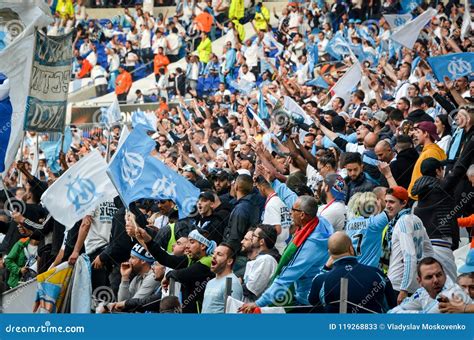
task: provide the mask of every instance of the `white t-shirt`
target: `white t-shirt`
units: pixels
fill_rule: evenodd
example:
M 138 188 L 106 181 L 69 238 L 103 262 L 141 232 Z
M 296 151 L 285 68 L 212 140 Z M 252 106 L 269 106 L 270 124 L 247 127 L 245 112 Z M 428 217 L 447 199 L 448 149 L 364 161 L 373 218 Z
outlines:
M 92 214 L 92 223 L 84 244 L 85 248 L 87 254 L 92 254 L 98 249 L 108 244 L 110 239 L 112 225 L 112 221 L 113 217 L 117 211 L 113 201 L 106 201 L 102 203 L 96 208 Z
M 146 48 L 150 48 L 151 46 L 151 35 L 150 30 L 146 29 L 142 31 L 140 42 L 140 48 L 144 49 Z
M 334 202 L 329 204 L 321 205 L 318 210 L 318 214 L 326 219 L 330 222 L 333 227 L 335 231 L 340 231 L 344 229 L 346 218 L 346 207 L 344 203 L 339 201 Z
M 278 264 L 274 257 L 270 255 L 266 254 L 261 254 L 254 260 L 247 262 L 244 276 L 243 281 L 249 291 L 251 291 L 258 299 L 261 295 L 269 285 L 270 281 L 276 270 Z M 247 298 L 246 297 L 243 302 L 255 302 Z
M 275 247 L 281 255 L 288 244 L 286 242 L 289 237 L 289 231 L 291 224 L 291 218 L 290 211 L 279 197 L 275 194 L 271 194 L 267 199 L 265 206 L 262 222 L 262 224 L 275 225 L 280 225 L 281 229 L 281 233 L 278 235 Z

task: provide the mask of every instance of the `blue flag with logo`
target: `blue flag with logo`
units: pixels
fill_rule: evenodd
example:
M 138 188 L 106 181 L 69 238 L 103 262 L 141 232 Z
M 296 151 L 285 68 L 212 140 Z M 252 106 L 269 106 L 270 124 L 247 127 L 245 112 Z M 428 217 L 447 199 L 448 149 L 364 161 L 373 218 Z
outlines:
M 402 13 L 407 13 L 411 12 L 417 8 L 422 2 L 422 0 L 401 0 L 400 2 L 402 9 Z
M 137 126 L 129 135 L 112 160 L 107 170 L 107 174 L 116 188 L 123 202 L 128 206 L 133 202 L 143 198 L 156 200 L 165 199 L 173 200 L 177 206 L 180 218 L 184 218 L 194 211 L 200 192 L 192 183 L 150 154 L 155 147 L 155 141 L 146 134 L 146 127 L 141 126 Z
M 133 112 L 131 117 L 132 123 L 132 127 L 134 128 L 138 126 L 139 125 L 143 126 L 146 130 L 155 131 L 156 131 L 157 127 L 157 118 L 154 113 L 147 113 L 143 111 L 139 110 Z
M 341 36 L 343 35 L 335 35 L 328 43 L 326 47 L 326 52 L 339 61 L 343 56 L 347 55 L 351 55 L 351 51 L 348 42 Z
M 62 144 L 62 139 L 61 134 L 59 140 L 55 141 L 47 141 L 41 142 L 40 146 L 47 162 L 48 167 L 55 173 L 61 172 L 61 168 L 59 164 L 59 156 L 61 149 L 61 143 L 63 146 L 63 153 L 67 153 L 72 143 L 72 135 L 70 127 L 68 126 L 65 131 L 64 138 L 64 142 Z
M 454 80 L 458 79 L 462 77 L 471 75 L 474 71 L 474 52 L 467 52 L 463 53 L 454 53 L 435 57 L 431 57 L 427 58 L 427 61 L 431 67 L 438 81 L 444 81 L 444 77 L 448 77 L 450 80 Z

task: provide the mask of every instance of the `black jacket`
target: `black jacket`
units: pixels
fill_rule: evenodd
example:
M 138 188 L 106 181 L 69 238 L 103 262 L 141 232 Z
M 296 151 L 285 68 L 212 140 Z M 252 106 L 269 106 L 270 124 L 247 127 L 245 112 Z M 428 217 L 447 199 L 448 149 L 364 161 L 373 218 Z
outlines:
M 434 122 L 433 118 L 427 114 L 424 110 L 420 109 L 418 109 L 409 113 L 408 117 L 406 118 L 416 124 L 423 121 Z
M 453 188 L 446 187 L 446 181 L 441 181 L 435 177 L 427 176 L 421 176 L 414 184 L 411 194 L 418 197 L 418 204 L 414 210 L 414 214 L 418 216 L 422 221 L 425 228 L 430 239 L 437 239 L 449 237 L 453 238 L 453 244 L 458 244 L 459 232 L 456 216 L 451 212 L 455 211 L 455 204 Z
M 166 278 L 168 279 L 172 278 L 181 283 L 182 303 L 183 313 L 198 313 L 201 309 L 204 296 L 204 292 L 207 284 L 215 275 L 211 272 L 209 267 L 198 261 L 192 261 L 186 256 L 177 256 L 169 254 L 161 248 L 161 246 L 152 240 L 146 244 L 149 251 L 154 258 L 161 264 L 167 267 L 174 269 L 166 274 Z
M 225 229 L 228 224 L 229 218 L 231 211 L 229 204 L 221 204 L 212 214 L 211 216 L 205 217 L 198 215 L 196 219 L 196 227 L 204 230 L 209 233 L 207 237 L 208 239 L 213 240 L 219 245 L 222 241 Z
M 391 172 L 398 185 L 408 189 L 411 179 L 414 167 L 416 162 L 419 157 L 418 152 L 414 148 L 410 148 L 400 151 L 397 155 L 396 160 L 390 163 Z
M 350 177 L 346 177 L 345 180 L 347 184 L 348 188 L 348 194 L 346 198 L 346 204 L 347 204 L 349 200 L 355 193 L 360 192 L 367 192 L 371 191 L 375 188 L 375 184 L 368 180 L 363 172 L 362 172 L 356 180 L 354 181 L 351 180 Z
M 125 301 L 123 312 L 137 312 L 141 313 L 148 312 L 152 312 L 159 313 L 160 309 L 160 304 L 162 296 L 161 291 L 161 286 L 159 292 L 143 298 L 132 298 Z
M 349 256 L 336 260 L 332 269 L 319 275 L 314 278 L 308 298 L 310 304 L 314 306 L 313 312 L 334 313 L 339 313 L 340 287 L 340 282 L 343 277 L 348 279 L 348 300 L 352 303 L 347 305 L 347 313 L 370 313 L 356 305 L 360 305 L 377 313 L 385 313 L 390 309 L 397 305 L 395 294 L 390 281 L 381 270 L 377 268 L 361 264 L 360 265 L 355 257 Z M 320 295 L 324 295 L 324 301 L 321 301 Z
M 114 216 L 112 220 L 111 236 L 109 244 L 105 248 L 99 256 L 100 260 L 110 268 L 114 265 L 119 265 L 120 263 L 128 261 L 130 256 L 130 252 L 133 246 L 134 242 L 127 234 L 125 228 L 125 219 L 126 209 L 122 205 L 117 211 Z
M 260 210 L 256 203 L 256 199 L 252 193 L 243 197 L 236 202 L 235 206 L 230 215 L 228 224 L 224 232 L 224 241 L 229 244 L 236 253 L 240 251 L 241 247 L 241 241 L 249 228 L 258 224 L 260 217 Z

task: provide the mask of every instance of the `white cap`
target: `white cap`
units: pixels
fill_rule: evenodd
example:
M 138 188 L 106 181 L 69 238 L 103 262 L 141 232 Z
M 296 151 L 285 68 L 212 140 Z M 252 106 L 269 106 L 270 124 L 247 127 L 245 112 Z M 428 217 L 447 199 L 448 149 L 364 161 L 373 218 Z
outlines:
M 249 170 L 245 169 L 238 169 L 237 172 L 240 175 L 246 175 L 251 176 L 251 174 Z

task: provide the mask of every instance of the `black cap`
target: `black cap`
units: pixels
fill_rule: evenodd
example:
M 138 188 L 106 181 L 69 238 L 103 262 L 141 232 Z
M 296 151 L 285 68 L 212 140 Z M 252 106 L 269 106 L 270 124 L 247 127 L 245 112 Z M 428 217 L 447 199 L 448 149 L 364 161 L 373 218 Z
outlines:
M 246 160 L 252 163 L 256 162 L 255 161 L 255 156 L 251 153 L 250 153 L 246 155 L 245 155 L 241 153 L 240 152 L 239 157 L 242 160 Z
M 199 199 L 203 198 L 204 199 L 213 202 L 215 202 L 215 198 L 213 193 L 209 191 L 203 191 L 205 192 L 201 192 L 199 196 Z
M 219 170 L 215 173 L 214 178 L 224 180 L 229 180 L 230 178 L 230 174 L 225 170 L 221 170 L 223 169 Z
M 342 117 L 338 115 L 332 118 L 332 127 L 334 132 L 344 132 L 346 123 L 343 117 Z
M 431 157 L 426 159 L 421 163 L 421 172 L 423 176 L 427 176 L 436 177 L 436 170 L 440 169 L 446 165 L 446 161 L 440 161 L 435 158 Z

